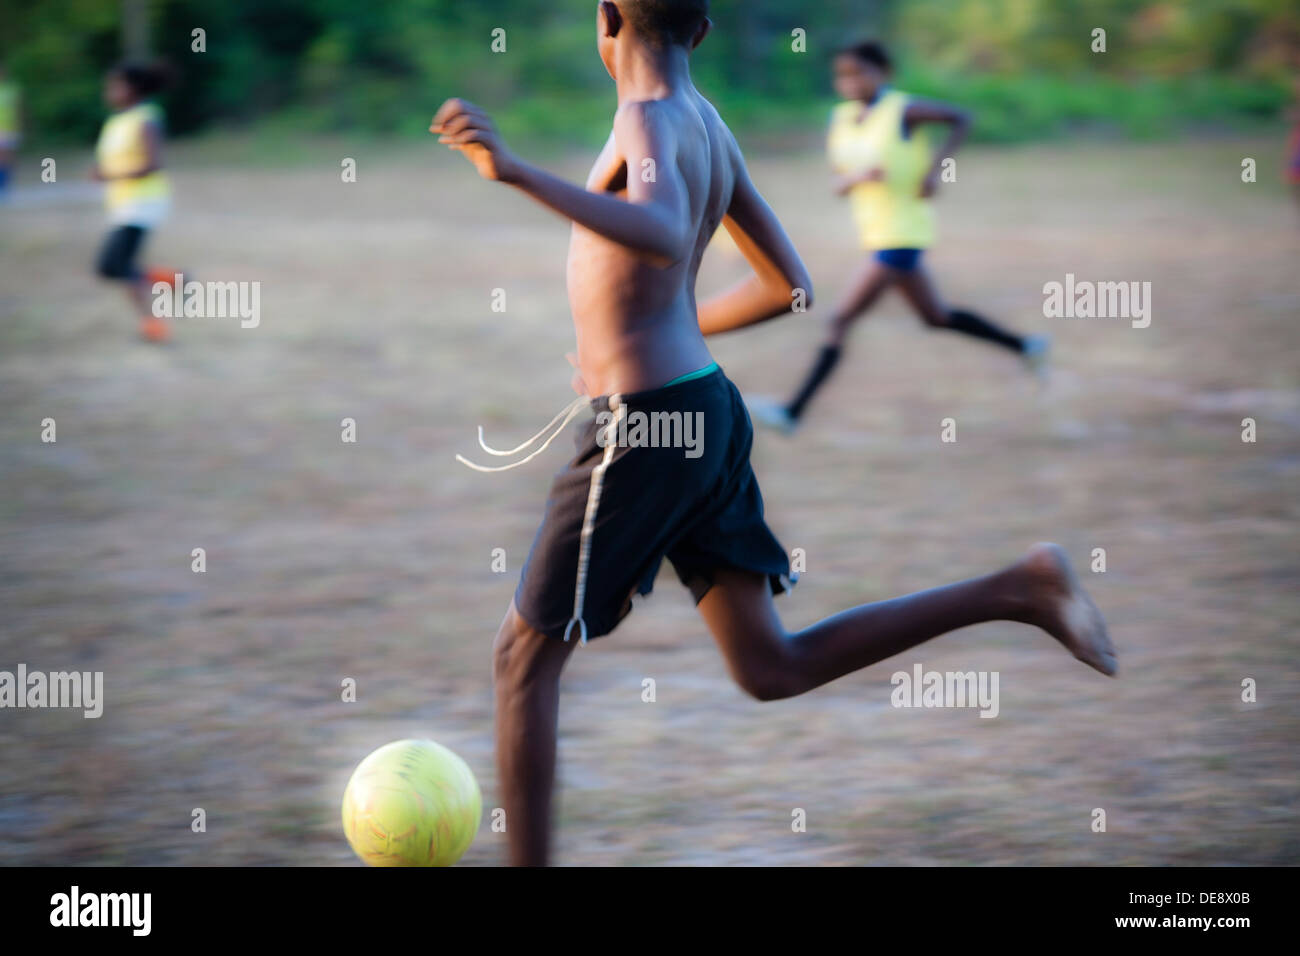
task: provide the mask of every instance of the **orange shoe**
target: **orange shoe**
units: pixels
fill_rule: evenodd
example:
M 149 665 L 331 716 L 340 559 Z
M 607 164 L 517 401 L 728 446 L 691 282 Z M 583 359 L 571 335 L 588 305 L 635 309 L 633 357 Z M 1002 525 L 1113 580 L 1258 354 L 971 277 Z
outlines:
M 175 276 L 179 270 L 168 267 L 152 267 L 145 270 L 145 277 L 147 284 L 151 287 L 158 283 L 162 283 L 171 288 L 175 288 Z
M 140 336 L 144 341 L 157 344 L 165 343 L 171 339 L 171 325 L 164 319 L 153 316 L 144 316 L 140 322 Z

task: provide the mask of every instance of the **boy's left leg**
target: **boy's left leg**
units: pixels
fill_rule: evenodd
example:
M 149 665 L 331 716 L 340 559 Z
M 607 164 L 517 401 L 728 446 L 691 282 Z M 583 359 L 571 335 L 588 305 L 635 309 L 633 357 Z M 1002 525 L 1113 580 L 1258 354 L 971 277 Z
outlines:
M 871 309 L 893 282 L 894 271 L 874 259 L 870 259 L 858 269 L 851 284 L 834 307 L 828 320 L 826 335 L 814 361 L 798 389 L 788 401 L 782 402 L 755 395 L 749 401 L 750 414 L 759 423 L 790 435 L 797 427 L 811 399 L 823 386 L 840 361 L 849 332 L 855 323 Z
M 96 271 L 102 278 L 123 282 L 127 297 L 139 317 L 141 337 L 152 342 L 163 342 L 169 338 L 170 328 L 167 322 L 153 315 L 148 276 L 137 266 L 137 258 L 146 239 L 147 229 L 137 225 L 118 225 L 107 235 L 96 261 Z
M 550 857 L 551 809 L 555 775 L 560 674 L 577 641 L 566 642 L 540 633 L 528 625 L 518 613 L 512 602 L 493 645 L 493 668 L 496 705 L 496 749 L 499 783 L 506 815 L 506 831 L 511 865 L 521 866 L 545 866 Z
M 972 312 L 961 309 L 950 310 L 943 301 L 924 266 L 918 263 L 914 269 L 900 275 L 897 286 L 922 320 L 929 326 L 959 332 L 1003 347 L 1023 356 L 1039 347 L 1039 337 L 1025 337 L 1008 331 Z
M 796 696 L 953 630 L 993 620 L 1010 620 L 1039 627 L 1060 642 L 1079 659 L 1106 674 L 1114 675 L 1118 665 L 1101 615 L 1077 581 L 1060 547 L 1042 543 L 1013 565 L 992 574 L 850 609 L 792 634 L 785 630 L 775 609 L 766 576 L 730 567 L 715 570 L 712 586 L 699 603 L 699 609 L 722 652 L 733 677 L 742 688 L 761 701 Z

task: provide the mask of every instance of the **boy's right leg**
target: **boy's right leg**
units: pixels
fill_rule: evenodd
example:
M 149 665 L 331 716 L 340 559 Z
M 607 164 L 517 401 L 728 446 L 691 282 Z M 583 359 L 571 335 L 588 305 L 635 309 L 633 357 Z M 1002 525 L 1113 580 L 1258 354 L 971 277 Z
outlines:
M 859 269 L 851 284 L 836 304 L 829 318 L 826 338 L 810 373 L 786 407 L 794 420 L 800 418 L 814 394 L 824 383 L 837 363 L 850 330 L 857 320 L 874 306 L 881 296 L 897 278 L 895 271 L 871 259 Z
M 506 828 L 510 863 L 519 866 L 545 866 L 550 855 L 551 807 L 555 775 L 560 672 L 578 641 L 567 642 L 545 636 L 528 625 L 516 610 L 513 600 L 493 645 L 494 688 L 496 703 L 496 750 L 499 780 L 506 816 Z
M 1102 616 L 1075 578 L 1064 552 L 1054 544 L 1035 545 L 1021 561 L 993 574 L 847 610 L 795 633 L 785 631 L 774 606 L 766 577 L 746 570 L 717 568 L 713 585 L 698 606 L 726 660 L 733 677 L 742 688 L 761 701 L 793 697 L 888 658 L 928 640 L 967 626 L 994 620 L 1008 620 L 1037 626 L 1059 641 L 1080 660 L 1111 676 L 1118 667 Z
M 871 309 L 896 278 L 897 272 L 870 258 L 855 275 L 851 284 L 836 304 L 828 320 L 826 337 L 802 384 L 788 402 L 779 405 L 769 400 L 756 399 L 750 402 L 750 411 L 760 423 L 787 432 L 793 431 L 813 396 L 824 384 L 841 358 L 843 346 L 849 331 L 858 318 Z
M 135 263 L 145 239 L 146 230 L 140 226 L 124 225 L 115 227 L 105 239 L 96 262 L 96 272 L 101 278 L 124 282 L 126 295 L 140 319 L 140 333 L 147 341 L 164 342 L 169 336 L 169 326 L 166 321 L 152 315 L 150 287 L 145 276 Z

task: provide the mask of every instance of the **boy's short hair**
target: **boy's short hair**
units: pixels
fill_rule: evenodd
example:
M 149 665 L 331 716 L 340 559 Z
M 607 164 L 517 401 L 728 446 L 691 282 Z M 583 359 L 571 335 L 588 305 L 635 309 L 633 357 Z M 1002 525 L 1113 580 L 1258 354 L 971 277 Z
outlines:
M 616 0 L 621 13 L 639 35 L 653 41 L 669 42 L 681 45 L 689 44 L 702 24 L 707 19 L 709 11 L 709 0 Z
M 893 66 L 892 61 L 887 50 L 882 43 L 874 40 L 867 40 L 844 47 L 837 51 L 837 55 L 849 55 L 873 65 L 886 72 L 892 72 Z
M 171 84 L 173 77 L 171 69 L 167 64 L 156 62 L 148 62 L 133 60 L 126 60 L 117 64 L 112 71 L 122 78 L 141 97 L 150 97 L 168 88 Z

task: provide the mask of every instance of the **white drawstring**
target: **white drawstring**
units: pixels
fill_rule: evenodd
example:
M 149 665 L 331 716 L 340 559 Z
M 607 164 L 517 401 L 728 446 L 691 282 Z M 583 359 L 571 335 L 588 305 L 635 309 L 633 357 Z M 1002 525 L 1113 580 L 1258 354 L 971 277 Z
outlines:
M 609 398 L 609 406 L 614 410 L 614 418 L 604 429 L 604 453 L 601 462 L 593 469 L 586 511 L 580 537 L 580 549 L 575 590 L 575 602 L 573 616 L 566 626 L 563 640 L 568 641 L 575 625 L 579 626 L 580 644 L 586 645 L 588 638 L 587 626 L 583 616 L 592 537 L 602 492 L 604 475 L 611 463 L 617 446 L 616 433 L 627 409 L 620 396 L 614 395 Z
M 455 456 L 457 461 L 478 472 L 493 473 L 511 470 L 529 462 L 545 451 L 590 400 L 583 396 L 576 399 L 552 419 L 550 423 L 530 439 L 514 449 L 507 451 L 493 449 L 485 443 L 483 426 L 478 427 L 479 445 L 488 453 L 495 456 L 507 457 L 519 453 L 534 444 L 549 430 L 554 428 L 553 432 L 540 447 L 524 458 L 508 465 L 493 467 L 478 465 L 459 454 Z
M 583 617 L 592 538 L 602 493 L 604 476 L 613 459 L 617 446 L 617 431 L 627 409 L 619 395 L 608 398 L 608 404 L 615 414 L 613 420 L 602 430 L 604 434 L 601 440 L 604 450 L 602 460 L 592 471 L 587 504 L 580 536 L 580 545 L 573 616 L 565 627 L 564 640 L 569 640 L 575 626 L 579 629 L 580 644 L 585 645 L 588 641 L 588 627 Z M 552 419 L 548 425 L 527 441 L 510 451 L 496 450 L 486 444 L 483 435 L 483 427 L 479 425 L 479 445 L 490 455 L 505 457 L 524 451 L 539 440 L 550 428 L 554 430 L 541 446 L 521 460 L 498 467 L 489 467 L 476 464 L 458 453 L 455 457 L 457 461 L 476 471 L 486 473 L 504 472 L 525 464 L 542 454 L 591 400 L 585 396 L 578 398 Z

